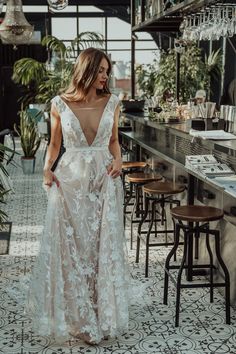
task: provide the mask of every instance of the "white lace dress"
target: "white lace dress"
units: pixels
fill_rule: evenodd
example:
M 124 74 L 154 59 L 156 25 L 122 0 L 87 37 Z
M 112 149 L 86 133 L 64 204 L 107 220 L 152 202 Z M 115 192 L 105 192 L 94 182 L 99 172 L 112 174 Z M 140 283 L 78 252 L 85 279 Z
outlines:
M 107 173 L 107 166 L 112 162 L 112 156 L 108 148 L 114 120 L 114 112 L 118 102 L 118 98 L 112 94 L 105 108 L 100 121 L 96 137 L 91 145 L 88 144 L 79 121 L 59 95 L 52 100 L 60 116 L 64 142 L 66 150 L 54 172 L 60 182 L 59 189 L 54 183 L 48 193 L 48 206 L 46 216 L 44 232 L 42 236 L 40 252 L 35 265 L 30 285 L 30 292 L 28 296 L 28 307 L 33 318 L 33 326 L 36 332 L 42 335 L 51 335 L 61 340 L 70 338 L 70 333 L 88 333 L 93 341 L 98 341 L 105 335 L 115 336 L 128 329 L 128 285 L 129 279 L 125 256 L 125 244 L 122 212 L 123 192 L 120 178 L 112 179 Z

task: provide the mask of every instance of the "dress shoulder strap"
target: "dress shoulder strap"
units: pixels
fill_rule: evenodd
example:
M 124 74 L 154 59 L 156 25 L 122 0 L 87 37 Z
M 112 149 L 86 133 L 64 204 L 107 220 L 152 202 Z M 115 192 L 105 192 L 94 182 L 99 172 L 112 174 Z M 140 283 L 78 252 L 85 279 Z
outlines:
M 63 101 L 59 95 L 55 96 L 52 100 L 51 98 L 51 103 L 54 104 L 59 114 L 60 114 L 65 111 L 66 107 L 66 105 L 64 101 Z
M 119 103 L 119 99 L 115 94 L 111 94 L 110 103 L 110 107 L 109 107 L 111 111 L 115 112 L 116 109 Z

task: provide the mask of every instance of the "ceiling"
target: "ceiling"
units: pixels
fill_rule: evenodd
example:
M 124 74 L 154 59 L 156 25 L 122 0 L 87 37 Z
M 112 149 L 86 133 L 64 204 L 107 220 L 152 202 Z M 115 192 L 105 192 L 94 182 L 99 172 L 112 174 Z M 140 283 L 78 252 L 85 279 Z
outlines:
M 69 0 L 69 5 L 91 6 L 95 6 L 104 11 L 108 14 L 112 14 L 121 19 L 129 23 L 130 23 L 130 0 Z M 47 0 L 23 0 L 23 5 L 37 6 L 42 5 L 48 5 Z

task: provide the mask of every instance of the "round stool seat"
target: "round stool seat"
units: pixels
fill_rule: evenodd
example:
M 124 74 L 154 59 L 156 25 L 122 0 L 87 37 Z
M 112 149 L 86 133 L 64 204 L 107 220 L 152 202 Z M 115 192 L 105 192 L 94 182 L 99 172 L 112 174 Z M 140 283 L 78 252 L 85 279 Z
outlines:
M 138 168 L 146 168 L 144 167 L 148 164 L 146 162 L 136 161 L 126 161 L 128 162 L 123 162 L 122 165 L 122 169 Z
M 182 206 L 176 207 L 170 210 L 173 217 L 179 220 L 187 221 L 192 222 L 205 222 L 218 220 L 222 218 L 224 214 L 222 210 L 214 207 L 209 206 L 189 205 L 184 205 L 186 206 Z
M 161 180 L 163 176 L 152 173 L 148 173 L 140 172 L 139 173 L 135 173 L 129 174 L 127 176 L 128 181 L 134 183 L 145 183 L 153 181 Z
M 173 194 L 177 194 L 182 192 L 185 190 L 185 186 L 181 185 L 166 181 L 162 182 L 158 182 L 156 181 L 151 183 L 145 184 L 145 186 L 143 188 L 144 192 L 152 194 L 168 194 L 172 195 Z

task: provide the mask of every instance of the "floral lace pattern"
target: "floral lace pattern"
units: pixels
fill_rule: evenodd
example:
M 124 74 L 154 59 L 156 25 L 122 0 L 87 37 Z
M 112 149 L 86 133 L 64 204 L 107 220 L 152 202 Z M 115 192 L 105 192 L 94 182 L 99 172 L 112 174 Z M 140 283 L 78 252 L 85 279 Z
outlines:
M 112 94 L 104 111 L 96 137 L 90 147 L 87 143 L 77 119 L 60 97 L 56 96 L 52 101 L 60 115 L 64 141 L 66 150 L 54 172 L 60 182 L 60 187 L 52 186 L 48 193 L 48 204 L 44 231 L 42 236 L 40 252 L 35 264 L 30 283 L 30 289 L 27 299 L 27 309 L 31 314 L 34 329 L 41 335 L 52 335 L 61 340 L 70 338 L 70 333 L 85 333 L 90 335 L 92 341 L 98 342 L 102 337 L 108 335 L 115 336 L 128 329 L 128 291 L 129 277 L 125 257 L 125 244 L 122 211 L 123 195 L 122 184 L 120 178 L 113 179 L 107 175 L 107 167 L 113 159 L 109 151 L 108 146 L 112 131 L 115 109 L 118 103 L 118 98 Z

